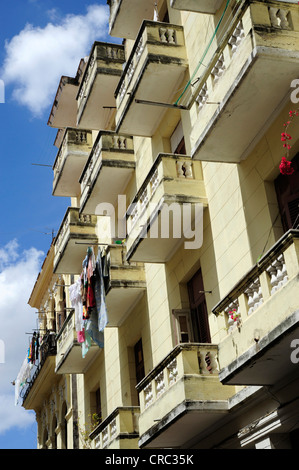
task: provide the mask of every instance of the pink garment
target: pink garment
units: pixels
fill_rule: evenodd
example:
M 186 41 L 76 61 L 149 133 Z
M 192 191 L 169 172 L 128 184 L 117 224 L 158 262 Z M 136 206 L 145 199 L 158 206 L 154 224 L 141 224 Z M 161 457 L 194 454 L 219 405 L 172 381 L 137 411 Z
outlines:
M 84 343 L 85 339 L 85 334 L 84 329 L 80 331 L 77 331 L 77 339 L 79 343 Z

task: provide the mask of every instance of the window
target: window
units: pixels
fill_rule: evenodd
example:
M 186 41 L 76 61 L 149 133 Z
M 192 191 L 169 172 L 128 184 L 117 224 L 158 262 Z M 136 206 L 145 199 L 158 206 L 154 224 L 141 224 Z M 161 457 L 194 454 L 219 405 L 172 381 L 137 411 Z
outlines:
M 91 420 L 91 421 L 93 425 L 98 424 L 102 421 L 102 417 L 101 396 L 101 391 L 99 386 L 94 392 L 91 392 L 90 397 Z
M 185 142 L 184 138 L 182 125 L 181 121 L 180 121 L 170 138 L 171 150 L 172 153 L 175 154 L 186 155 L 186 151 Z
M 191 321 L 191 310 L 173 310 L 174 322 L 175 344 L 192 342 L 193 340 Z
M 144 368 L 143 349 L 142 348 L 142 339 L 141 339 L 134 345 L 135 362 L 136 378 L 137 384 L 143 379 L 145 375 Z
M 96 414 L 98 418 L 98 422 L 101 422 L 102 420 L 102 416 L 101 399 L 101 395 L 100 388 L 98 388 L 95 393 L 95 397 L 96 405 L 95 403 L 96 410 Z

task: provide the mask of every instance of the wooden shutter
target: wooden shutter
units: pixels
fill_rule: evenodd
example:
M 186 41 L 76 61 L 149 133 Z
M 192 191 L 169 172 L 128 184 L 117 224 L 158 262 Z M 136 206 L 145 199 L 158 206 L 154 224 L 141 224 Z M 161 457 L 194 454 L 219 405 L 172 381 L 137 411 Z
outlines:
M 211 341 L 209 325 L 208 318 L 208 314 L 204 290 L 204 287 L 201 269 L 200 268 L 197 272 L 189 282 L 188 285 L 188 290 L 191 313 L 191 317 L 193 330 L 194 340 L 195 342 L 206 343 L 210 343 Z

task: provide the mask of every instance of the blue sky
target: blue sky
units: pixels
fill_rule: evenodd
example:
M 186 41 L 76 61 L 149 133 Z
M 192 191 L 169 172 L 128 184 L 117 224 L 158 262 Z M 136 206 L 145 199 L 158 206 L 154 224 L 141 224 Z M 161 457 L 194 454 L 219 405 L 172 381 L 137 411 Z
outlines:
M 0 75 L 5 91 L 5 102 L 0 104 L 0 120 L 1 124 L 0 151 L 1 164 L 0 171 L 1 218 L 0 233 L 0 344 L 4 345 L 4 357 L 0 358 L 0 449 L 36 449 L 36 425 L 34 412 L 29 412 L 14 404 L 14 388 L 11 383 L 16 377 L 27 352 L 29 337 L 26 333 L 36 327 L 36 311 L 28 306 L 28 300 L 45 255 L 50 247 L 52 232 L 57 233 L 70 199 L 52 197 L 53 170 L 46 165 L 53 165 L 57 150 L 53 145 L 57 130 L 46 126 L 61 75 L 75 76 L 80 59 L 89 53 L 94 40 L 116 42 L 108 36 L 108 8 L 105 0 L 84 2 L 77 0 L 14 0 L 9 2 L 2 2 L 0 20 Z

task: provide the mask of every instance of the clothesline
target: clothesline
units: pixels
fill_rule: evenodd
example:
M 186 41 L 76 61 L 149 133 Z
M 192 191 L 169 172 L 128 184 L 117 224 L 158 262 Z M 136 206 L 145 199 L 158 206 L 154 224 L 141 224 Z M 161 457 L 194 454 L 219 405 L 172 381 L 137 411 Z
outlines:
M 85 245 L 94 246 L 101 246 L 114 247 L 116 245 L 124 245 L 124 242 L 120 240 L 118 241 L 120 242 L 116 242 L 112 244 L 110 243 L 97 243 L 79 242 L 75 241 L 75 244 Z

